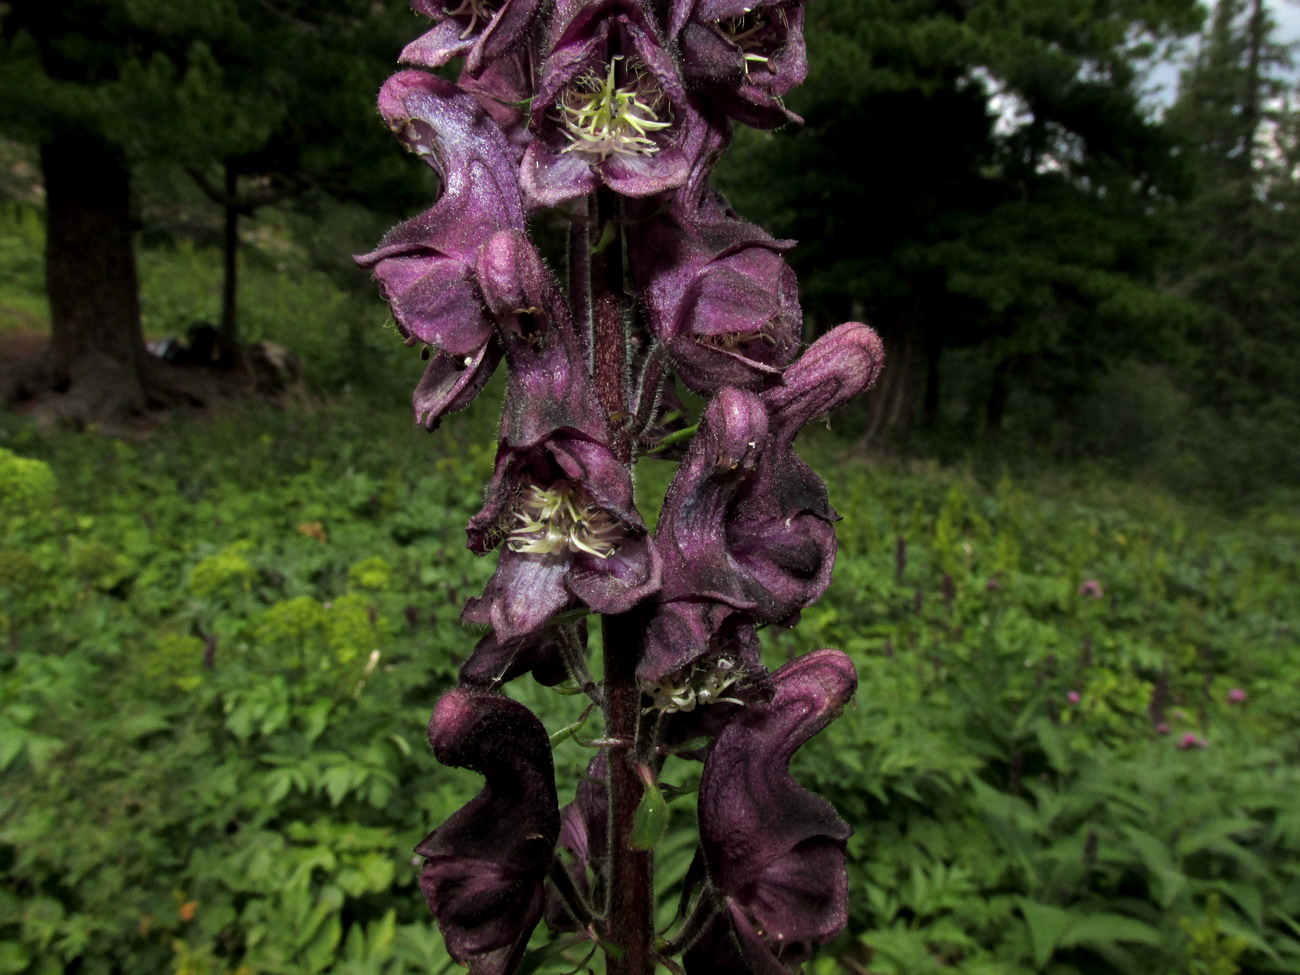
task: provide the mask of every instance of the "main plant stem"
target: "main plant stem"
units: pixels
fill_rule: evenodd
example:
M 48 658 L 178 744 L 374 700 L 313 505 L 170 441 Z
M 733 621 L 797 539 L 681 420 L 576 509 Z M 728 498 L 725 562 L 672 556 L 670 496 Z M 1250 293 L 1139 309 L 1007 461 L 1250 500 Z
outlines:
M 653 853 L 630 849 L 635 814 L 643 789 L 637 770 L 637 735 L 641 714 L 641 691 L 636 675 L 644 627 L 636 611 L 603 619 L 604 684 L 606 737 L 618 743 L 608 747 L 609 823 L 608 901 L 605 928 L 608 975 L 652 975 L 654 967 L 653 894 Z M 585 283 L 591 290 L 584 296 L 591 318 L 593 380 L 595 392 L 609 417 L 613 448 L 623 463 L 631 464 L 632 445 L 629 426 L 626 299 L 623 284 L 621 230 L 617 223 L 618 197 L 603 188 L 588 204 L 588 221 L 574 232 L 586 234 L 583 247 L 571 247 L 571 257 L 585 252 L 589 267 L 571 270 L 570 281 Z

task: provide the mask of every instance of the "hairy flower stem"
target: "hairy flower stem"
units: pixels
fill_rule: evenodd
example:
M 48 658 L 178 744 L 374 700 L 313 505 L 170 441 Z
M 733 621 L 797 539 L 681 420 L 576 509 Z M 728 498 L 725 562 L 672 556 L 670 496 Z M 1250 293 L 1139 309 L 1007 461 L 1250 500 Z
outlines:
M 652 975 L 654 968 L 652 853 L 630 849 L 636 811 L 643 789 L 638 773 L 637 735 L 641 714 L 641 690 L 636 675 L 645 627 L 645 620 L 636 612 L 603 617 L 605 738 L 624 743 L 610 748 L 608 764 L 610 842 L 609 887 L 605 934 L 610 946 L 606 969 L 609 975 Z M 627 342 L 621 232 L 617 222 L 618 198 L 603 189 L 588 203 L 585 248 L 572 248 L 571 257 L 578 257 L 584 249 L 590 262 L 589 274 L 571 268 L 570 283 L 584 282 L 591 291 L 575 298 L 574 307 L 589 307 L 591 317 L 594 392 L 609 415 L 614 451 L 624 463 L 631 463 L 632 441 L 628 425 Z
M 590 215 L 595 218 L 589 222 L 590 294 L 590 310 L 593 328 L 593 376 L 595 393 L 609 416 L 612 439 L 611 448 L 624 464 L 631 463 L 632 441 L 630 434 L 627 380 L 628 369 L 627 356 L 628 342 L 624 276 L 622 231 L 618 221 L 619 197 L 611 191 L 602 187 L 588 203 Z
M 630 849 L 636 811 L 643 789 L 637 770 L 637 751 L 635 742 L 641 711 L 641 693 L 635 674 L 638 654 L 630 651 L 639 647 L 645 623 L 636 612 L 604 617 L 603 634 L 604 647 L 607 736 L 629 742 L 625 746 L 611 748 L 609 756 L 610 820 L 609 902 L 606 922 L 608 939 L 621 954 L 607 957 L 607 972 L 611 975 L 651 975 L 654 969 L 653 896 L 653 854 Z

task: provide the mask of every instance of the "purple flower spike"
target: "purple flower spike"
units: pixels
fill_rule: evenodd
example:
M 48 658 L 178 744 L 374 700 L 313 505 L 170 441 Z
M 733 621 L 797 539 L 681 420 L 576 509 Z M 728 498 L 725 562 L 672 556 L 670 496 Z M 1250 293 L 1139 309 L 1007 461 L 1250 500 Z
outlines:
M 681 380 L 696 392 L 711 393 L 724 385 L 759 390 L 780 382 L 782 369 L 796 354 L 802 322 L 796 277 L 782 256 L 794 242 L 775 240 L 759 228 L 736 217 L 706 190 L 696 203 L 684 192 L 671 210 L 629 230 L 629 251 L 638 286 L 644 294 L 648 321 L 657 338 L 667 346 Z
M 417 67 L 438 68 L 457 56 L 466 56 L 466 71 L 476 74 L 485 63 L 497 59 L 521 42 L 535 22 L 540 0 L 453 0 L 449 4 L 436 0 L 412 0 L 412 9 L 436 22 L 434 28 L 407 46 L 401 53 L 399 62 Z
M 677 0 L 672 4 L 670 33 L 678 36 L 688 85 L 701 88 L 734 119 L 758 128 L 772 128 L 801 118 L 786 109 L 781 98 L 805 79 L 808 67 L 803 36 L 804 11 L 803 0 Z
M 685 956 L 688 973 L 788 973 L 788 965 L 804 961 L 813 946 L 834 937 L 847 922 L 847 877 L 843 848 L 852 831 L 828 802 L 797 785 L 787 767 L 797 749 L 827 725 L 845 707 L 857 685 L 852 660 L 837 650 L 821 650 L 792 661 L 771 675 L 776 692 L 770 703 L 746 709 L 718 734 L 703 771 L 699 794 L 701 847 L 711 886 L 719 899 L 719 912 L 708 932 Z
M 496 231 L 524 229 L 524 213 L 509 150 L 499 129 L 474 101 L 450 83 L 419 71 L 405 71 L 391 77 L 380 92 L 379 107 L 386 121 L 412 151 L 424 157 L 443 179 L 443 193 L 432 209 L 391 229 L 373 252 L 355 258 L 360 267 L 371 268 L 404 338 L 434 346 L 436 351 L 415 394 L 413 405 L 418 421 L 432 430 L 443 415 L 465 406 L 481 390 L 502 352 L 492 347 L 493 320 L 484 306 L 475 281 L 474 267 L 478 250 Z
M 521 170 L 521 184 L 531 207 L 552 206 L 588 193 L 602 183 L 621 194 L 636 197 L 650 196 L 682 185 L 691 173 L 698 144 L 695 134 L 701 119 L 688 101 L 675 61 L 666 49 L 653 15 L 644 3 L 633 0 L 559 0 L 552 18 L 551 44 L 532 105 L 531 124 L 535 137 L 526 150 Z
M 450 691 L 438 702 L 428 729 L 435 756 L 445 765 L 471 769 L 486 777 L 483 790 L 415 848 L 426 860 L 419 884 L 454 959 L 469 964 L 475 975 L 504 975 L 515 968 L 543 911 L 545 878 L 553 861 L 560 823 L 549 740 L 543 725 L 526 707 L 498 694 L 462 687 Z

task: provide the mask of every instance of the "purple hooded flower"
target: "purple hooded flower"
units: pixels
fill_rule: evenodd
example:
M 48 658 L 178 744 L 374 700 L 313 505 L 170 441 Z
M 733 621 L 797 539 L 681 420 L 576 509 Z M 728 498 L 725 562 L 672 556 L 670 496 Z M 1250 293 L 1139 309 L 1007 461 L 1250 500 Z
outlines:
M 629 228 L 629 251 L 636 282 L 644 297 L 648 322 L 655 336 L 665 345 L 683 382 L 696 392 L 711 393 L 723 386 L 760 389 L 780 382 L 781 370 L 796 354 L 802 322 L 796 277 L 782 256 L 794 242 L 776 240 L 756 226 L 737 218 L 713 192 L 702 185 L 702 176 L 677 195 L 671 208 Z
M 649 196 L 684 184 L 694 165 L 700 119 L 686 97 L 676 63 L 665 47 L 656 19 L 643 0 L 558 0 L 552 19 L 551 41 L 532 104 L 531 122 L 534 138 L 525 152 L 520 181 L 531 207 L 551 206 L 591 192 L 601 183 L 626 196 Z
M 632 505 L 631 476 L 607 446 L 573 431 L 559 430 L 533 444 L 501 447 L 485 507 L 469 522 L 469 548 L 480 555 L 500 545 L 498 566 L 482 597 L 470 600 L 463 615 L 468 622 L 490 622 L 499 641 L 506 642 L 532 636 L 557 613 L 580 604 L 602 613 L 625 612 L 659 588 L 659 563 L 640 516 Z
M 451 0 L 445 3 L 440 0 L 412 0 L 412 9 L 436 22 L 434 28 L 411 43 L 401 52 L 400 62 L 417 67 L 438 68 L 456 57 L 464 56 L 466 71 L 476 74 L 484 64 L 498 59 L 522 42 L 536 22 L 540 0 Z
M 686 971 L 719 975 L 754 973 L 788 974 L 788 965 L 805 959 L 813 946 L 837 935 L 847 921 L 847 877 L 843 848 L 852 831 L 828 802 L 797 785 L 787 767 L 796 750 L 837 716 L 857 688 L 852 660 L 837 650 L 821 650 L 792 661 L 771 675 L 776 692 L 770 703 L 745 709 L 718 734 L 703 771 L 699 794 L 701 849 L 718 912 L 700 940 L 685 954 Z
M 770 701 L 774 690 L 769 673 L 762 664 L 757 629 L 736 613 L 729 613 L 705 637 L 704 652 L 685 652 L 680 657 L 688 662 L 651 680 L 641 679 L 642 692 L 651 700 L 648 707 L 661 711 L 660 740 L 680 757 L 703 760 L 707 752 L 707 745 L 683 750 L 682 746 L 703 739 L 710 739 L 731 721 L 740 709 Z M 650 662 L 655 650 L 662 659 L 666 644 L 648 636 L 646 670 L 663 670 L 662 661 L 657 668 Z M 683 649 L 698 645 L 682 641 Z M 681 607 L 694 604 L 675 603 L 669 606 Z M 662 638 L 663 630 L 654 634 Z
M 833 523 L 840 517 L 831 509 L 824 482 L 794 453 L 793 442 L 800 429 L 813 419 L 837 408 L 873 385 L 883 365 L 884 351 L 876 332 L 861 323 L 846 323 L 821 336 L 784 374 L 784 384 L 760 395 L 769 415 L 770 437 L 754 475 L 739 491 L 726 522 L 727 552 L 740 566 L 758 606 L 751 612 L 756 622 L 790 624 L 801 610 L 821 596 L 829 584 L 836 551 Z
M 656 685 L 670 688 L 696 680 L 721 660 L 737 664 L 735 656 L 720 653 L 714 642 L 728 617 L 738 610 L 752 610 L 756 605 L 741 571 L 726 549 L 726 521 L 737 494 L 756 469 L 768 437 L 768 417 L 760 400 L 752 393 L 725 388 L 710 403 L 664 501 L 654 544 L 664 567 L 659 602 L 647 626 L 645 653 L 638 667 L 638 675 L 653 698 Z
M 785 374 L 785 384 L 760 395 L 724 387 L 711 403 L 667 494 L 656 533 L 656 547 L 664 564 L 664 579 L 657 609 L 648 626 L 646 652 L 637 674 L 644 680 L 655 681 L 704 657 L 718 628 L 733 613 L 752 624 L 789 623 L 828 587 L 836 549 L 833 524 L 838 518 L 828 501 L 825 485 L 793 452 L 794 437 L 809 420 L 840 405 L 873 384 L 884 356 L 878 337 L 866 325 L 847 323 L 822 336 Z
M 544 726 L 526 707 L 498 694 L 462 687 L 449 692 L 439 701 L 428 726 L 435 757 L 446 766 L 472 769 L 486 777 L 483 790 L 415 848 L 426 859 L 419 884 L 453 957 L 470 965 L 475 975 L 503 975 L 514 969 L 544 908 L 544 881 L 552 863 L 560 825 L 550 745 Z
M 372 269 L 401 333 L 410 342 L 422 342 L 433 347 L 432 357 L 412 401 L 418 422 L 433 430 L 443 415 L 466 406 L 486 382 L 502 353 L 493 343 L 493 321 L 480 296 L 473 271 L 478 250 L 495 232 L 524 229 L 524 215 L 510 155 L 501 131 L 474 101 L 450 83 L 419 71 L 403 71 L 390 78 L 379 92 L 380 113 L 411 151 L 424 157 L 443 179 L 443 193 L 430 210 L 391 229 L 373 252 L 355 258 L 359 266 Z
M 631 474 L 610 449 L 607 423 L 590 388 L 577 338 L 555 280 L 521 234 L 504 234 L 494 237 L 479 256 L 479 274 L 485 300 L 497 318 L 511 372 L 495 470 L 484 507 L 468 524 L 469 548 L 479 555 L 501 545 L 497 570 L 480 599 L 471 600 L 463 614 L 466 621 L 491 623 L 496 639 L 504 643 L 530 637 L 559 611 L 581 603 L 600 613 L 624 612 L 659 588 L 659 560 L 647 537 L 644 523 L 633 505 Z
M 753 127 L 770 128 L 801 119 L 786 109 L 781 98 L 805 79 L 808 67 L 803 36 L 804 11 L 803 0 L 673 0 L 670 13 L 670 36 L 678 37 L 688 86 L 700 88 L 732 117 Z

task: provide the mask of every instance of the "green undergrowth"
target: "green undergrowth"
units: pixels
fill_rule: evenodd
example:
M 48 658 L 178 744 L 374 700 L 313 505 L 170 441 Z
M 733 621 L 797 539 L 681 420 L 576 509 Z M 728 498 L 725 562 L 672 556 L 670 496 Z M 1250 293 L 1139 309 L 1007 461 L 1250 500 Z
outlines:
M 476 508 L 493 459 L 491 398 L 431 437 L 411 427 L 401 403 L 346 396 L 311 410 L 255 409 L 163 428 L 141 443 L 36 431 L 8 418 L 0 427 L 0 973 L 401 975 L 451 970 L 419 894 L 412 846 L 480 787 L 477 775 L 436 767 L 423 737 L 429 710 L 477 639 L 457 618 L 493 568 L 464 550 L 463 524 Z M 844 518 L 835 584 L 795 630 L 764 633 L 770 664 L 821 645 L 852 653 L 862 677 L 856 704 L 796 758 L 795 775 L 830 798 L 856 831 L 850 842 L 850 921 L 845 934 L 813 962 L 813 972 L 1215 975 L 1300 970 L 1300 784 L 1295 673 L 1300 666 L 1299 525 L 1283 511 L 1228 522 L 1137 488 L 980 482 L 966 473 L 846 458 L 842 443 L 822 433 L 804 448 Z M 689 801 L 677 804 L 657 853 L 662 877 L 680 878 L 691 858 Z M 520 680 L 510 687 L 555 731 L 576 721 L 582 704 Z M 562 797 L 570 793 L 591 751 L 570 737 L 555 750 Z M 672 465 L 646 460 L 637 483 L 643 498 L 659 497 Z M 539 972 L 573 971 L 581 953 L 536 958 Z

